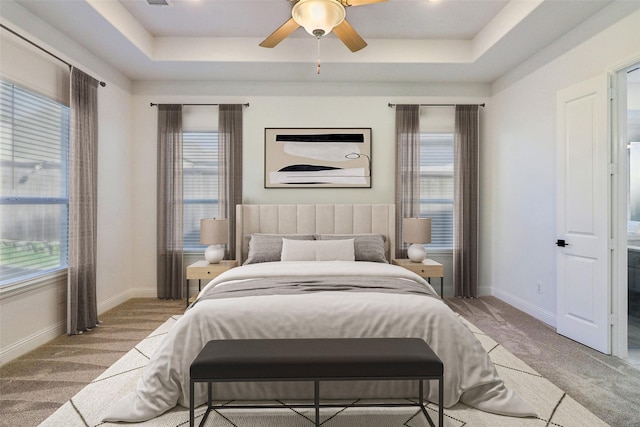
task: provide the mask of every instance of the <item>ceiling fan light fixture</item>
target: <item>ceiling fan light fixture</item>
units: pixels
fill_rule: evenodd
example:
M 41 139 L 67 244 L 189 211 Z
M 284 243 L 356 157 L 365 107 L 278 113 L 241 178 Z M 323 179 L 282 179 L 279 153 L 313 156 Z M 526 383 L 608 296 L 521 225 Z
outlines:
M 316 37 L 324 36 L 330 32 L 345 19 L 346 13 L 344 6 L 339 2 L 335 0 L 300 0 L 293 6 L 292 15 L 294 21 L 301 26 L 310 34 Z

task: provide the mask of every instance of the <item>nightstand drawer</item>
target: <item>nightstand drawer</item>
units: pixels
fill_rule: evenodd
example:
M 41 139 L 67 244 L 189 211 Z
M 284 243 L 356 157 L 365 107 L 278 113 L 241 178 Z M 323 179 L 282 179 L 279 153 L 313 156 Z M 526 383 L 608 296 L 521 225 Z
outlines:
M 186 269 L 186 282 L 187 306 L 191 303 L 194 298 L 189 298 L 189 287 L 188 280 L 199 280 L 198 289 L 199 291 L 201 288 L 201 280 L 207 280 L 209 281 L 226 271 L 237 266 L 238 264 L 236 260 L 223 260 L 216 264 L 210 264 L 206 261 L 202 260 L 189 265 Z
M 416 267 L 415 270 L 416 273 L 423 277 L 442 277 L 443 275 L 443 270 L 442 266 L 435 266 L 431 267 L 427 266 L 424 266 L 420 267 Z
M 392 259 L 392 264 L 400 266 L 413 272 L 424 278 L 440 277 L 440 286 L 441 290 L 440 295 L 442 298 L 443 293 L 444 265 L 431 259 L 426 259 L 420 263 L 413 262 L 408 259 Z
M 216 277 L 220 274 L 238 265 L 236 260 L 224 260 L 217 264 L 210 264 L 205 261 L 199 261 L 187 267 L 187 279 L 212 279 Z
M 423 277 L 444 277 L 444 269 L 443 265 L 435 261 L 430 259 L 426 259 L 421 263 L 415 263 L 409 260 L 405 259 L 393 259 L 392 263 L 403 267 L 414 272 Z

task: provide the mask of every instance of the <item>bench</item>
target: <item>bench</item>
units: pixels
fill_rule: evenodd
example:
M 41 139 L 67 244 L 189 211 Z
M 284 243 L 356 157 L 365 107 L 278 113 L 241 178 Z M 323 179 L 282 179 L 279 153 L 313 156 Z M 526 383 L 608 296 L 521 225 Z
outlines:
M 314 382 L 314 404 L 294 404 L 285 406 L 291 408 L 315 408 L 315 425 L 320 426 L 319 409 L 327 407 L 416 406 L 420 407 L 430 426 L 435 427 L 424 405 L 423 380 L 437 380 L 439 389 L 438 410 L 439 426 L 443 426 L 443 363 L 423 340 L 415 338 L 322 338 L 318 339 L 257 339 L 215 340 L 208 342 L 190 366 L 190 427 L 194 427 L 194 387 L 196 382 L 206 382 L 208 391 L 207 409 L 199 425 L 203 426 L 211 410 L 259 408 L 283 408 L 276 405 L 236 405 L 216 406 L 212 404 L 212 382 L 305 381 Z M 368 404 L 364 403 L 342 404 L 319 404 L 319 382 L 340 380 L 416 380 L 418 384 L 418 403 L 388 403 Z

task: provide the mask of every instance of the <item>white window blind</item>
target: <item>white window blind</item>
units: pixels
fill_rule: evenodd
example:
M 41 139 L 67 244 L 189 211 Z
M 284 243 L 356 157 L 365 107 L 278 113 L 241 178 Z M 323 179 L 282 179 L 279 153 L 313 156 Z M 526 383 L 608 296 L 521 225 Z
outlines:
M 200 219 L 218 217 L 218 132 L 183 132 L 183 192 L 184 250 L 188 252 L 203 252 L 206 246 L 200 244 L 199 232 L 200 228 Z
M 453 220 L 454 198 L 454 133 L 439 133 L 421 132 L 420 137 L 420 216 L 432 218 L 432 231 L 431 244 L 425 245 L 430 249 L 436 249 L 445 250 L 453 248 L 453 242 L 454 224 Z
M 50 99 L 0 80 L 0 165 L 1 169 L 0 204 L 1 231 L 0 236 L 0 286 L 5 285 L 63 268 L 67 266 L 68 211 L 68 159 L 69 137 L 69 108 Z

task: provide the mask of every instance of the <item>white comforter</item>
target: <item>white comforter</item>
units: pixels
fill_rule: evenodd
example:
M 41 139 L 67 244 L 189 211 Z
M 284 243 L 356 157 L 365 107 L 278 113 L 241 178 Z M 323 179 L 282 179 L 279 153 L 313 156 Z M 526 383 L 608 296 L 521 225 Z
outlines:
M 424 279 L 406 269 L 393 265 L 378 263 L 330 261 L 326 262 L 285 262 L 254 264 L 232 269 L 219 276 L 205 287 L 200 295 L 212 286 L 231 286 L 245 279 L 270 276 L 328 276 L 349 275 L 398 276 L 424 284 L 434 297 L 400 294 L 325 291 L 302 295 L 257 296 L 200 301 L 176 322 L 146 367 L 136 389 L 116 403 L 108 412 L 105 421 L 144 421 L 158 416 L 176 405 L 189 406 L 189 368 L 195 357 L 209 340 L 237 338 L 418 337 L 424 339 L 444 362 L 444 407 L 450 407 L 459 401 L 482 410 L 510 416 L 535 416 L 534 410 L 504 385 L 481 344 Z M 305 383 L 226 383 L 214 385 L 214 399 L 263 399 L 312 397 L 312 387 Z M 322 398 L 413 397 L 417 394 L 415 384 L 404 381 L 365 382 L 342 387 L 339 383 L 329 382 L 323 385 Z M 205 384 L 197 384 L 195 402 L 199 405 L 206 402 Z M 428 401 L 438 402 L 437 387 L 424 388 Z

